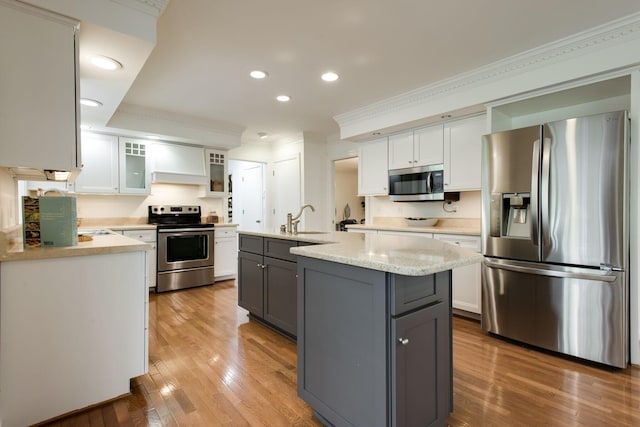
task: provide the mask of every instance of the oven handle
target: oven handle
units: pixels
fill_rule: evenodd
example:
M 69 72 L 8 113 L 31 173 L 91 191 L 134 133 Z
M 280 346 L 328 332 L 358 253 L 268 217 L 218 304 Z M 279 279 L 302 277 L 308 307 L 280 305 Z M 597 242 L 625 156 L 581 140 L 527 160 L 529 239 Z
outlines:
M 158 229 L 158 233 L 170 233 L 191 232 L 203 232 L 214 231 L 214 227 L 206 227 L 202 228 L 188 228 L 166 229 Z

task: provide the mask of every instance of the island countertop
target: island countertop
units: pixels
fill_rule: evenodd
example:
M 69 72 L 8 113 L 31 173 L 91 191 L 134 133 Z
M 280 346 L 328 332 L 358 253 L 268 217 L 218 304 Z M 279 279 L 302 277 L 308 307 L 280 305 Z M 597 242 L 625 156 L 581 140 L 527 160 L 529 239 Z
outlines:
M 415 276 L 422 276 L 480 262 L 484 259 L 481 254 L 438 240 L 422 237 L 336 232 L 317 234 L 292 234 L 288 233 L 239 231 L 239 233 L 259 236 L 312 243 L 312 245 L 294 247 L 290 250 L 292 254 L 375 270 L 404 275 Z

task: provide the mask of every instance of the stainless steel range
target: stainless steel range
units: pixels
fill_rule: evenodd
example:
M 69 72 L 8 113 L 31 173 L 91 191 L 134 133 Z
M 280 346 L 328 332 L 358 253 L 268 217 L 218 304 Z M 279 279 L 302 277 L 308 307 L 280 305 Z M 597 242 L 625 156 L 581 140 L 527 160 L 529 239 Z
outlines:
M 201 206 L 150 205 L 148 209 L 148 224 L 157 224 L 157 279 L 156 292 L 164 292 L 211 284 L 214 282 L 214 224 L 201 223 Z

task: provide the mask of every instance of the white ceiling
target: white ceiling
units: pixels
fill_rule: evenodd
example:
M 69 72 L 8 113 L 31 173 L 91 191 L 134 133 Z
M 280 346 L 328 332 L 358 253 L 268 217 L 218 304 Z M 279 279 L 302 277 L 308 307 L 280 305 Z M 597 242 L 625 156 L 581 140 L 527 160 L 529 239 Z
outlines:
M 202 124 L 242 130 L 242 142 L 258 142 L 257 132 L 267 132 L 271 141 L 307 131 L 327 136 L 340 133 L 334 116 L 411 90 L 640 11 L 640 0 L 539 0 L 535 1 L 493 0 L 460 0 L 440 1 L 418 0 L 171 0 L 158 20 L 157 43 L 124 97 L 120 107 L 161 112 Z M 87 80 L 84 65 L 81 69 L 83 97 L 91 91 L 92 86 L 107 85 L 109 76 Z M 328 70 L 339 72 L 341 79 L 333 83 L 322 82 L 319 75 Z M 248 74 L 253 69 L 266 70 L 270 77 L 260 81 L 251 79 Z M 284 93 L 293 97 L 289 103 L 277 103 L 275 96 Z M 128 44 L 124 43 L 117 48 L 127 50 Z

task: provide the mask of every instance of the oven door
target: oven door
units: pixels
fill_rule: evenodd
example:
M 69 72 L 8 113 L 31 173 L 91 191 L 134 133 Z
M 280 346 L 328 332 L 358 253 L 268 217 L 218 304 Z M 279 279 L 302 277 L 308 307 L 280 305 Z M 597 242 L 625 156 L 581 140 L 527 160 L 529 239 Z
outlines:
M 166 229 L 158 230 L 158 240 L 157 245 L 158 255 L 157 259 L 158 263 L 157 268 L 159 272 L 179 270 L 204 267 L 210 267 L 214 265 L 214 233 L 213 228 L 172 228 Z

